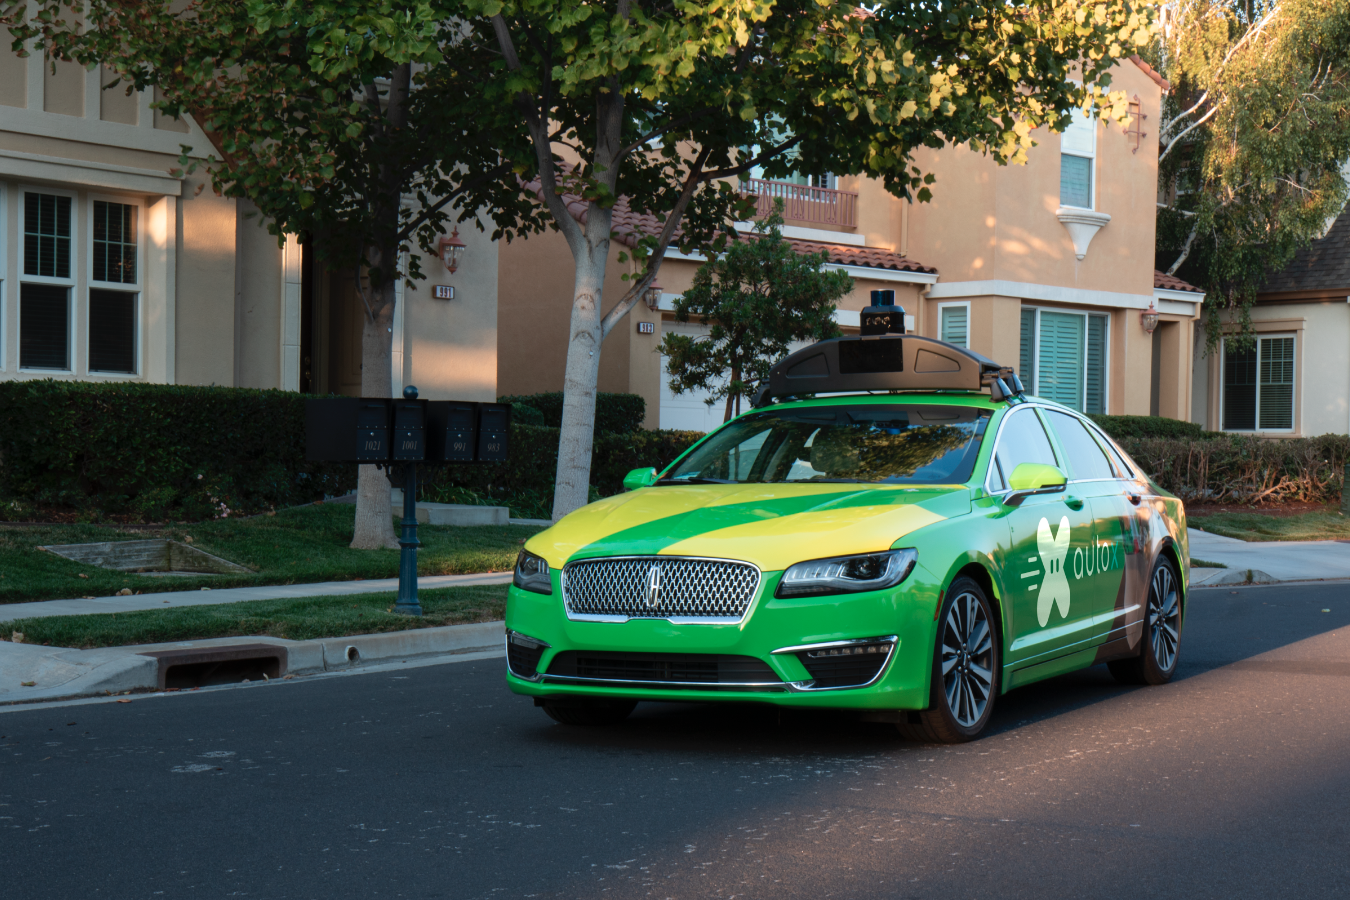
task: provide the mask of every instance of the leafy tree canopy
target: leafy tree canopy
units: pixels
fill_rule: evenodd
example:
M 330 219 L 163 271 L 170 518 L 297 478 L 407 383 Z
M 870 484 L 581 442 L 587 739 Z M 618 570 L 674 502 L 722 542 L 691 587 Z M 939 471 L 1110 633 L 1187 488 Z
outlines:
M 693 319 L 710 328 L 706 337 L 666 332 L 661 346 L 674 393 L 707 392 L 712 400 L 726 398 L 725 419 L 729 420 L 741 397 L 750 397 L 757 384 L 767 378 L 771 365 L 788 352 L 792 342 L 830 338 L 840 333 L 833 317 L 837 301 L 852 290 L 854 280 L 845 272 L 824 270 L 827 254 L 798 254 L 781 234 L 782 218 L 778 211 L 756 225 L 756 234 L 731 243 L 724 256 L 714 256 L 695 273 L 692 287 L 675 301 L 675 318 L 682 323 Z
M 1350 6 L 1342 0 L 1185 0 L 1169 6 L 1166 25 L 1152 54 L 1174 88 L 1165 101 L 1160 136 L 1160 191 L 1163 201 L 1158 220 L 1158 266 L 1206 288 L 1209 313 L 1208 343 L 1213 350 L 1222 333 L 1222 318 L 1235 320 L 1240 336 L 1250 339 L 1250 308 L 1267 275 L 1288 263 L 1298 249 L 1320 235 L 1345 204 L 1347 187 L 1341 166 L 1350 156 Z

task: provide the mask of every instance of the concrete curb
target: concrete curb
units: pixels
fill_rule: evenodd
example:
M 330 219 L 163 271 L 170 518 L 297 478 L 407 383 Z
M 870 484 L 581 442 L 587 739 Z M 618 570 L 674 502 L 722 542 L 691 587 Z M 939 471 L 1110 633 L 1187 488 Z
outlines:
M 158 660 L 141 654 L 149 651 L 227 647 L 240 644 L 268 644 L 286 647 L 288 659 L 287 675 L 303 675 L 351 669 L 388 662 L 489 651 L 504 651 L 504 622 L 498 621 L 404 631 L 299 641 L 268 637 L 238 637 L 174 643 L 80 650 L 0 642 L 0 706 L 157 690 Z M 22 682 L 36 682 L 27 688 Z

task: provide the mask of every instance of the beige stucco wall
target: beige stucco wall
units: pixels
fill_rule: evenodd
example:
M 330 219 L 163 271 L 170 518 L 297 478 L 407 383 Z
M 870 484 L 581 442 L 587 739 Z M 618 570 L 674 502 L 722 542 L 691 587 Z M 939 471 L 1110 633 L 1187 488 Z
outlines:
M 283 256 L 276 237 L 268 232 L 264 221 L 249 201 L 235 201 L 235 211 L 233 245 L 235 256 L 232 278 L 234 289 L 234 384 L 239 387 L 266 388 L 277 387 L 281 382 L 280 344 L 282 323 L 280 306 Z
M 1292 334 L 1295 338 L 1295 435 L 1314 436 L 1330 433 L 1346 434 L 1350 429 L 1350 307 L 1343 298 L 1300 302 L 1261 302 L 1252 309 L 1252 324 L 1258 334 Z M 1202 356 L 1205 348 L 1205 328 L 1196 326 L 1194 340 L 1194 379 L 1190 419 L 1213 431 L 1221 426 L 1221 351 Z M 1280 432 L 1277 436 L 1289 436 L 1289 432 Z

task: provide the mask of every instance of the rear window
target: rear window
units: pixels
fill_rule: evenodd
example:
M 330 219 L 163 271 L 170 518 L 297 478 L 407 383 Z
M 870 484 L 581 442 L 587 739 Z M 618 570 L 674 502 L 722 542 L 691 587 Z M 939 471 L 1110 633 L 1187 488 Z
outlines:
M 719 483 L 808 483 L 831 482 L 891 484 L 955 484 L 970 479 L 990 411 L 968 407 L 895 404 L 880 406 L 845 405 L 763 411 L 745 416 L 717 431 L 673 468 L 658 484 Z

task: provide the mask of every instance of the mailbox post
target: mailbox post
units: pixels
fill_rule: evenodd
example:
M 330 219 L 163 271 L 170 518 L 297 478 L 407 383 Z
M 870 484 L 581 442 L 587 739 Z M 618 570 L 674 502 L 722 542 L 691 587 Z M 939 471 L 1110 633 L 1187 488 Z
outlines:
M 420 545 L 417 535 L 416 503 L 417 495 L 417 463 L 425 458 L 426 404 L 417 400 L 418 392 L 415 386 L 407 386 L 403 392 L 404 401 L 394 401 L 392 447 L 392 460 L 403 462 L 403 517 L 401 522 L 399 584 L 397 599 L 393 609 L 395 613 L 418 616 L 422 614 L 418 596 L 417 573 L 417 556 Z

